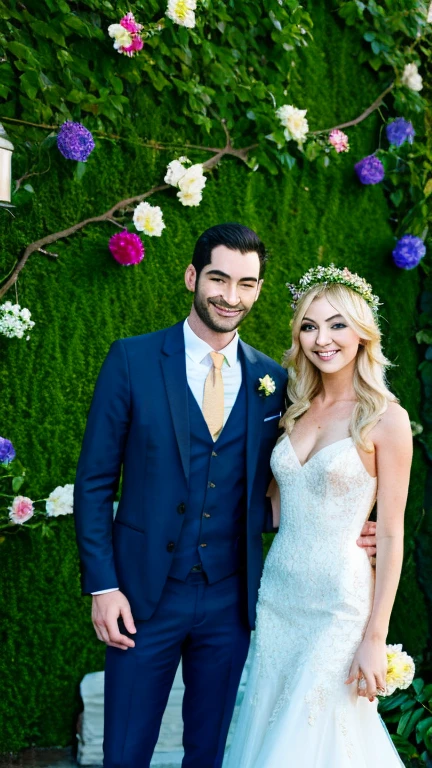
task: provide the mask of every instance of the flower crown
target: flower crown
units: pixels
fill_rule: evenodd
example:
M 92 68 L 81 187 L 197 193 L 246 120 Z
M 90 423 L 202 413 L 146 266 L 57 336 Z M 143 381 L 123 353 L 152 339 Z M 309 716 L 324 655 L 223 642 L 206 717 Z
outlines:
M 346 266 L 343 270 L 338 268 L 333 264 L 331 264 L 327 267 L 320 266 L 309 269 L 300 279 L 298 285 L 288 283 L 286 284 L 292 295 L 292 301 L 291 306 L 295 311 L 299 301 L 309 289 L 316 285 L 322 284 L 325 285 L 333 283 L 341 284 L 350 288 L 357 293 L 366 301 L 373 311 L 374 315 L 377 315 L 380 302 L 378 296 L 373 294 L 371 285 L 366 280 L 355 273 L 350 272 Z

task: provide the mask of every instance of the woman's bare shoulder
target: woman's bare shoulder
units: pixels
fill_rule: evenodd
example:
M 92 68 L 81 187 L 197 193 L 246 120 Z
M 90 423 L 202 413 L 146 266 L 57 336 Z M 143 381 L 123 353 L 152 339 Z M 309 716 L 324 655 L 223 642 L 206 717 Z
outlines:
M 378 422 L 371 431 L 370 436 L 371 439 L 377 447 L 384 442 L 388 443 L 388 441 L 397 442 L 412 443 L 412 433 L 409 415 L 407 411 L 398 402 L 390 402 L 387 409 L 381 416 Z

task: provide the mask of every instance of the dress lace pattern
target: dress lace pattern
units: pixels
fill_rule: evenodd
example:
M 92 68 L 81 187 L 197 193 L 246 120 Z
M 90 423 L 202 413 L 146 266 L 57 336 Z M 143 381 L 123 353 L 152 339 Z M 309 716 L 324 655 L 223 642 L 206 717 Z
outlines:
M 362 639 L 371 610 L 374 590 L 374 572 L 367 555 L 355 542 L 376 501 L 377 481 L 366 471 L 352 438 L 337 441 L 321 449 L 302 466 L 286 434 L 274 448 L 271 463 L 281 494 L 281 514 L 280 527 L 266 560 L 258 598 L 257 629 L 253 640 L 251 669 L 233 741 L 225 764 L 225 768 L 379 768 L 398 768 L 402 764 L 377 713 L 376 704 L 357 696 L 356 687 L 344 685 L 355 652 Z

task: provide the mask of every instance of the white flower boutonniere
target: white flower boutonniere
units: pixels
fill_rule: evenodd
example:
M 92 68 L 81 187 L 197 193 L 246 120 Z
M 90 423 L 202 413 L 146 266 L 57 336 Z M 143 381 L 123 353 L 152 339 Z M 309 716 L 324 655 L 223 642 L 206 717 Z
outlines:
M 262 396 L 266 397 L 272 395 L 276 390 L 276 385 L 273 379 L 267 374 L 263 377 L 259 379 L 258 393 Z

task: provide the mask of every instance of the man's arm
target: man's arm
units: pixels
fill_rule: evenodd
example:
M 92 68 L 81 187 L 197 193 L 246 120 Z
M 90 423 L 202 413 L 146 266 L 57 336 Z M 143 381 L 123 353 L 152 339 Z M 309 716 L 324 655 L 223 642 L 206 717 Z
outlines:
M 81 560 L 83 589 L 85 594 L 119 587 L 114 564 L 112 542 L 113 502 L 118 487 L 124 448 L 129 426 L 130 398 L 129 371 L 125 352 L 121 340 L 112 345 L 99 374 L 89 414 L 76 476 L 74 492 L 74 514 L 78 546 Z

